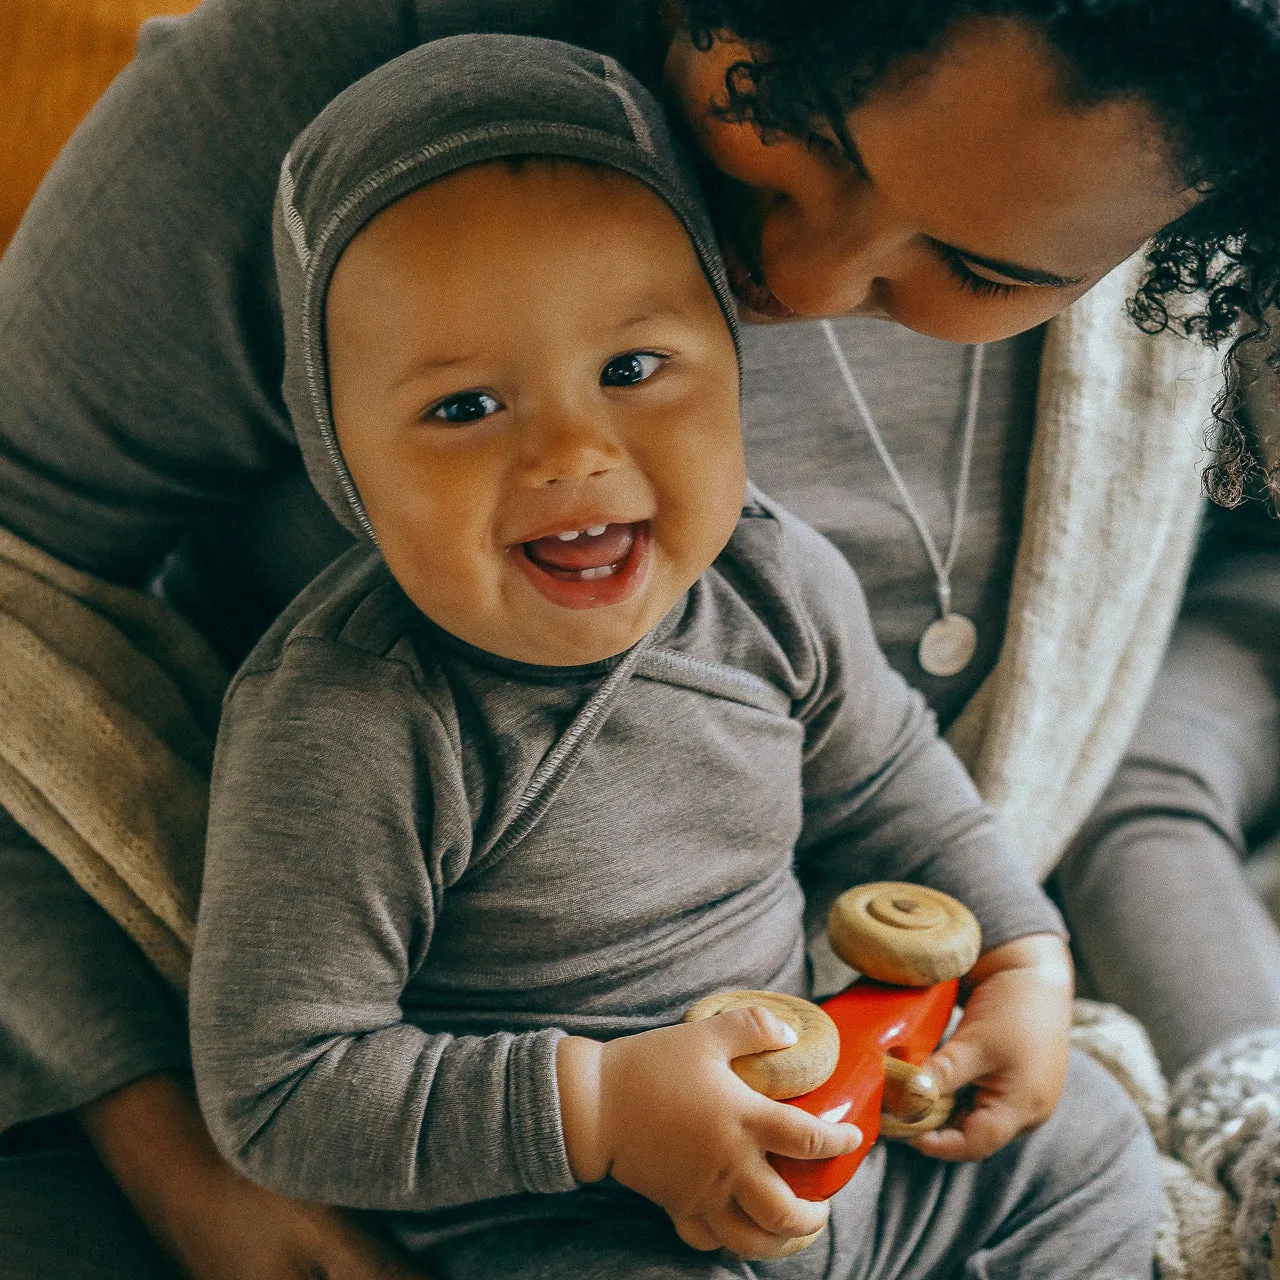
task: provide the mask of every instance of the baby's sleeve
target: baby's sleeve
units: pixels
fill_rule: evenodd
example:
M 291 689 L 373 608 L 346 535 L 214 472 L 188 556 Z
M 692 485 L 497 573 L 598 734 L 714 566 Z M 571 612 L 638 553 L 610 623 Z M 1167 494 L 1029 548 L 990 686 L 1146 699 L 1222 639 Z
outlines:
M 814 915 L 820 916 L 827 901 L 852 884 L 878 880 L 914 881 L 943 890 L 970 906 L 982 926 L 984 950 L 1035 932 L 1065 933 L 1061 918 L 996 822 L 960 761 L 938 734 L 935 721 L 922 696 L 891 667 L 874 638 L 866 602 L 855 574 L 836 548 L 823 537 L 783 511 L 784 543 L 803 631 L 812 647 L 812 685 L 796 710 L 805 727 L 803 771 L 804 822 L 795 857 Z
M 253 1180 L 308 1200 L 364 1208 L 419 1211 L 526 1191 L 555 1192 L 574 1188 L 564 1147 L 554 1069 L 559 1030 L 468 1037 L 426 1033 L 405 1019 L 401 1001 L 406 984 L 426 957 L 445 890 L 466 864 L 470 826 L 466 799 L 455 792 L 457 750 L 441 717 L 419 693 L 405 664 L 308 642 L 287 646 L 278 667 L 241 674 L 226 705 L 214 769 L 205 875 L 190 993 L 193 1058 L 200 1103 L 221 1153 Z

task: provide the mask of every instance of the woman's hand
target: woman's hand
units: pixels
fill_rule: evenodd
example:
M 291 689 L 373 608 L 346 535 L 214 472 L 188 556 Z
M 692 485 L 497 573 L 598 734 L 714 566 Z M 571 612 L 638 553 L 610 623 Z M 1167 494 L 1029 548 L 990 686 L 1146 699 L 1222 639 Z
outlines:
M 965 981 L 970 990 L 958 1029 L 925 1065 L 945 1094 L 970 1086 L 971 1099 L 961 1105 L 946 1126 L 910 1141 L 923 1154 L 949 1160 L 984 1160 L 1021 1133 L 1042 1124 L 1052 1113 L 1062 1092 L 1066 1075 L 1073 981 L 1070 958 L 1063 940 L 1053 935 L 1036 935 L 1015 940 L 983 954 Z
M 737 1056 L 788 1046 L 796 1037 L 788 1026 L 765 1010 L 747 1007 L 704 1020 L 655 1030 L 603 1043 L 572 1036 L 561 1042 L 557 1067 L 566 1145 L 574 1177 L 588 1183 L 608 1175 L 665 1208 L 684 1242 L 701 1251 L 723 1246 L 744 1257 L 772 1257 L 784 1240 L 818 1231 L 828 1219 L 828 1205 L 799 1200 L 767 1161 L 767 1152 L 802 1158 L 824 1158 L 852 1152 L 862 1140 L 855 1125 L 827 1123 L 754 1091 L 734 1073 L 729 1063 Z
M 80 1121 L 104 1162 L 166 1255 L 192 1280 L 305 1280 L 322 1275 L 327 1280 L 422 1280 L 426 1273 L 412 1268 L 339 1211 L 301 1202 L 248 1182 L 221 1159 L 206 1132 L 189 1085 L 170 1075 L 149 1076 L 81 1109 Z

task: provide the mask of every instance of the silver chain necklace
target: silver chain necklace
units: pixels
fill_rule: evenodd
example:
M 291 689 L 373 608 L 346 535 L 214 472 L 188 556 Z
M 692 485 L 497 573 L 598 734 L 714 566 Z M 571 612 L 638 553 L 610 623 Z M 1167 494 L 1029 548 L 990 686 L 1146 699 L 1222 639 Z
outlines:
M 954 676 L 966 668 L 977 650 L 977 631 L 971 619 L 951 609 L 952 590 L 950 576 L 960 546 L 967 507 L 972 457 L 984 359 L 984 347 L 981 343 L 973 347 L 952 529 L 946 556 L 942 556 L 881 435 L 830 321 L 819 322 L 830 346 L 852 402 L 884 466 L 899 493 L 905 509 L 916 530 L 934 572 L 940 616 L 930 623 L 921 637 L 916 654 L 921 667 L 926 673 L 941 677 Z

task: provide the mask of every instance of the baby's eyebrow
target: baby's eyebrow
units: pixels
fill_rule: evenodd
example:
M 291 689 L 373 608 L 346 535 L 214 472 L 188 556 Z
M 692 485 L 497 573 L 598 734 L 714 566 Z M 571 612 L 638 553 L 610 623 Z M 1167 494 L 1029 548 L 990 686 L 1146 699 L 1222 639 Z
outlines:
M 459 354 L 454 355 L 430 356 L 417 360 L 392 382 L 390 390 L 397 390 L 406 383 L 424 375 L 467 363 L 475 358 L 474 354 Z
M 635 327 L 656 320 L 674 320 L 682 318 L 683 313 L 678 309 L 661 302 L 656 302 L 651 305 L 645 305 L 632 312 L 616 326 L 617 330 L 623 330 Z

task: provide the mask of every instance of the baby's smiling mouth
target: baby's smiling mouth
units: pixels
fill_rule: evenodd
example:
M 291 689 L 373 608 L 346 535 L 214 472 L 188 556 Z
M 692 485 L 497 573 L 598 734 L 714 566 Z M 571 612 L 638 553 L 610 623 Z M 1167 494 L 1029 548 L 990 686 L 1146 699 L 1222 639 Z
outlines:
M 554 604 L 573 609 L 589 609 L 622 602 L 636 591 L 647 578 L 652 540 L 650 520 L 636 522 L 599 524 L 580 529 L 568 529 L 510 546 L 508 552 L 538 592 Z
M 550 535 L 522 544 L 526 556 L 542 570 L 564 581 L 593 581 L 605 579 L 617 573 L 630 555 L 639 525 L 612 523 Z

